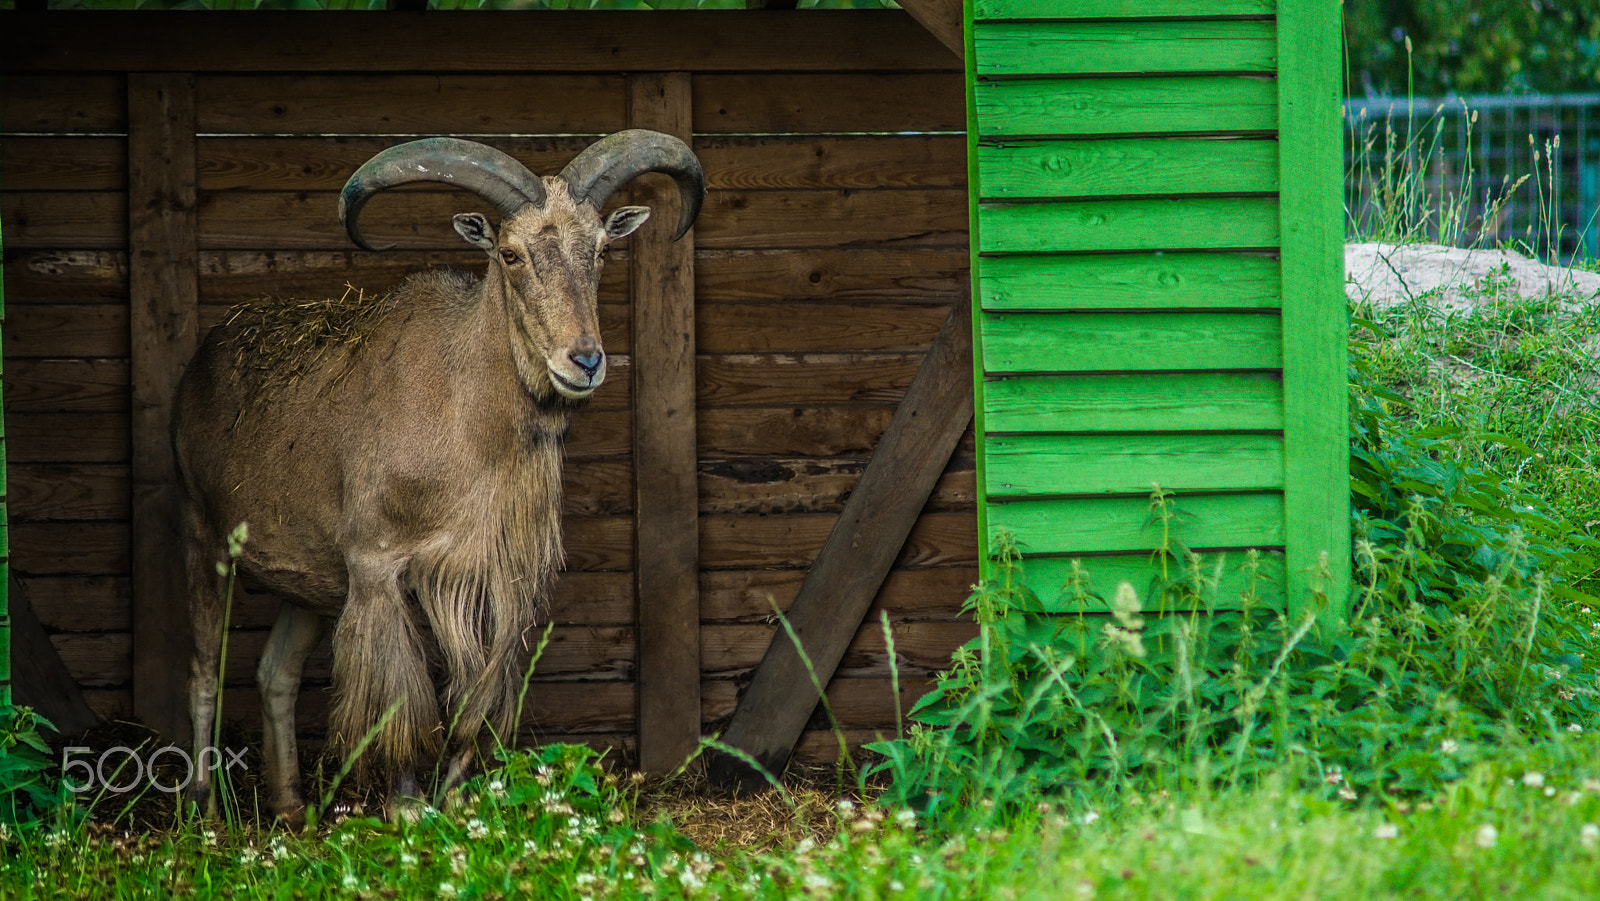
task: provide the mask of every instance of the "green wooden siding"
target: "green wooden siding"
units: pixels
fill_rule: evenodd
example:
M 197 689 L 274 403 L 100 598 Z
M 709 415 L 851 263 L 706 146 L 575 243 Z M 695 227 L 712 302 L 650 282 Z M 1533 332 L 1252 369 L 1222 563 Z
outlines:
M 1050 605 L 1078 557 L 1102 593 L 1124 578 L 1145 584 L 1154 570 L 1149 552 L 1167 539 L 1152 523 L 1149 498 L 1154 484 L 1175 495 L 1171 540 L 1199 552 L 1227 607 L 1247 590 L 1275 605 L 1301 605 L 1324 552 L 1340 599 L 1347 591 L 1349 546 L 1345 366 L 1346 323 L 1341 276 L 1337 0 L 1172 0 L 1154 16 L 1148 3 L 1119 0 L 970 0 L 968 5 L 969 157 L 974 189 L 975 357 L 979 423 L 980 526 L 988 536 L 1007 529 L 1021 542 L 1034 590 Z
M 9 538 L 8 531 L 6 461 L 4 427 L 3 402 L 0 402 L 0 708 L 11 704 L 11 671 L 10 667 L 11 635 L 8 597 L 9 585 Z M 4 282 L 0 278 L 0 328 L 3 328 L 4 310 Z M 0 251 L 3 251 L 3 235 L 0 235 Z M 0 360 L 0 374 L 4 370 L 3 360 Z

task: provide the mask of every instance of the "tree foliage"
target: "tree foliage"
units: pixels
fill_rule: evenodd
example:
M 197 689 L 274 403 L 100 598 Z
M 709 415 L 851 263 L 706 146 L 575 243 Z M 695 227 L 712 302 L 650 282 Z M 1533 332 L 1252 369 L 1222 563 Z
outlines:
M 1600 87 L 1600 5 L 1593 0 L 1345 0 L 1344 9 L 1348 59 L 1347 92 L 1352 95 L 1391 94 L 1425 95 L 1592 91 Z

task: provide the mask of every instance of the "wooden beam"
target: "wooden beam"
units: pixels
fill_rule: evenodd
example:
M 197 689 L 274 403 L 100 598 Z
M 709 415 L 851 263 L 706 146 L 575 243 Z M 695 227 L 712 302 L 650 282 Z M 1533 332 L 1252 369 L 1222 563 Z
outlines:
M 130 74 L 128 81 L 128 170 L 132 488 L 133 705 L 135 714 L 171 741 L 182 743 L 188 738 L 187 675 L 191 643 L 181 546 L 178 539 L 176 473 L 169 435 L 172 395 L 197 342 L 196 81 L 192 73 Z
M 676 186 L 664 177 L 652 176 L 635 183 L 632 202 L 652 207 L 652 220 L 631 237 L 632 344 L 635 543 L 634 572 L 638 605 L 639 767 L 648 773 L 670 773 L 697 749 L 700 731 L 700 702 L 694 262 L 693 231 L 671 242 L 680 209 Z M 690 75 L 686 72 L 640 74 L 630 79 L 628 91 L 629 124 L 692 140 Z
M 786 616 L 804 650 L 804 659 L 784 630 L 776 634 L 722 737 L 723 742 L 750 755 L 765 771 L 781 773 L 818 701 L 806 664 L 807 659 L 823 686 L 830 680 L 973 415 L 970 302 L 960 300 L 954 306 Z M 727 787 L 757 789 L 766 781 L 741 760 L 728 755 L 716 755 L 710 765 L 711 779 Z
M 959 59 L 965 59 L 965 43 L 963 27 L 963 12 L 961 0 L 900 0 L 899 5 Z
M 43 626 L 35 615 L 20 583 L 12 576 L 7 580 L 10 621 L 12 682 L 12 700 L 17 704 L 31 707 L 39 714 L 52 722 L 61 736 L 80 733 L 98 724 L 100 719 L 89 706 L 73 676 L 61 659 Z
M 774 10 L 747 17 L 716 10 L 662 10 L 643 15 L 628 11 L 504 11 L 489 15 L 451 14 L 375 17 L 365 11 L 323 11 L 312 20 L 294 11 L 252 11 L 247 29 L 233 16 L 168 10 L 7 12 L 0 33 L 0 72 L 158 72 L 179 60 L 191 72 L 509 72 L 796 71 L 959 72 L 959 64 L 917 23 L 896 10 Z

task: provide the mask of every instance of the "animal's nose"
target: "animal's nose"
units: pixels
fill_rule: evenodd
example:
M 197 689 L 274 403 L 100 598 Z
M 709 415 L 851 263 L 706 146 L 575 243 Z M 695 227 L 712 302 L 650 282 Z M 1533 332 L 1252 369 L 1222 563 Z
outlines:
M 569 353 L 569 358 L 588 376 L 592 378 L 599 368 L 603 359 L 603 353 L 596 351 L 584 353 L 575 352 Z

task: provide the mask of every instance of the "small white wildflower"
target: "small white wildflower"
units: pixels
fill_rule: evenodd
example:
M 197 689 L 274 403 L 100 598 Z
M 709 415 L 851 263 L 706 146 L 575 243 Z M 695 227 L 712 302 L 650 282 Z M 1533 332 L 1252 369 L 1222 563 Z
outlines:
M 487 791 L 493 795 L 500 796 L 504 794 L 505 790 L 504 784 L 500 779 L 496 779 L 487 784 Z
M 1447 754 L 1452 754 L 1459 750 L 1459 745 L 1457 741 L 1453 739 L 1444 739 L 1440 744 L 1440 752 Z
M 1100 819 L 1099 813 L 1094 810 L 1090 810 L 1082 815 L 1079 822 L 1083 825 L 1090 825 L 1096 822 Z
M 1554 797 L 1557 792 L 1554 786 L 1546 786 L 1543 790 L 1544 797 Z
M 1593 823 L 1586 823 L 1580 828 L 1579 835 L 1580 844 L 1583 848 L 1592 850 L 1600 846 L 1600 825 Z
M 905 888 L 904 883 L 897 879 L 895 879 L 890 881 L 888 888 L 894 892 L 902 892 Z
M 408 851 L 402 852 L 399 859 L 402 865 L 409 866 L 415 866 L 418 862 L 418 857 L 414 854 Z
M 458 889 L 451 883 L 441 883 L 438 888 L 439 895 L 453 897 L 458 894 Z
M 1386 840 L 1398 838 L 1398 829 L 1397 825 L 1385 821 L 1374 828 L 1374 837 Z
M 903 827 L 908 827 L 915 823 L 916 819 L 915 812 L 907 808 L 901 808 L 894 816 L 894 821 L 899 825 Z
M 836 807 L 839 813 L 846 816 L 850 815 L 855 810 L 855 804 L 847 798 L 838 800 Z
M 1586 791 L 1594 793 L 1600 793 L 1600 778 L 1589 777 L 1582 780 L 1582 788 Z
M 247 866 L 256 863 L 261 857 L 260 853 L 253 847 L 246 847 L 240 854 L 238 860 L 241 865 Z
M 1325 783 L 1332 785 L 1336 785 L 1341 784 L 1344 780 L 1344 776 L 1340 767 L 1330 767 L 1325 774 Z
M 475 818 L 468 821 L 466 828 L 468 837 L 473 840 L 481 840 L 487 837 L 488 833 L 487 826 L 479 819 Z
M 1581 724 L 1574 722 L 1567 727 L 1567 731 L 1571 733 L 1581 733 L 1584 731 Z
M 1523 785 L 1532 788 L 1538 788 L 1543 786 L 1546 780 L 1543 773 L 1536 771 L 1528 771 L 1522 778 Z
M 347 889 L 353 889 L 358 888 L 360 884 L 354 873 L 346 872 L 342 880 L 342 886 Z
M 830 878 L 825 874 L 813 872 L 806 875 L 804 881 L 804 885 L 807 891 L 816 891 L 821 892 L 826 891 L 832 888 L 832 883 Z
M 1339 787 L 1337 794 L 1342 798 L 1348 801 L 1354 801 L 1358 800 L 1358 793 L 1349 786 L 1347 785 Z
M 1475 831 L 1474 838 L 1474 842 L 1478 847 L 1487 849 L 1494 847 L 1498 839 L 1498 830 L 1491 824 L 1483 824 Z
M 217 833 L 212 830 L 206 830 L 201 834 L 205 845 L 212 846 L 217 843 Z

